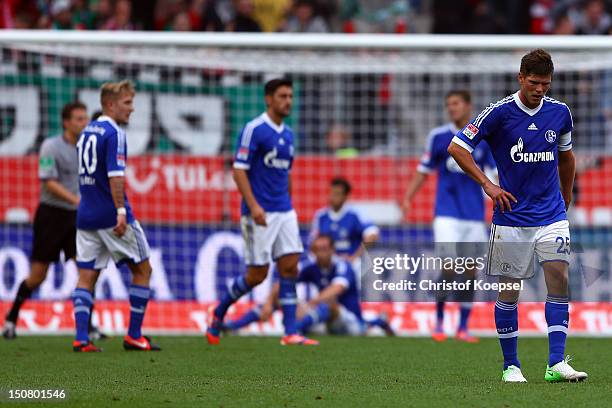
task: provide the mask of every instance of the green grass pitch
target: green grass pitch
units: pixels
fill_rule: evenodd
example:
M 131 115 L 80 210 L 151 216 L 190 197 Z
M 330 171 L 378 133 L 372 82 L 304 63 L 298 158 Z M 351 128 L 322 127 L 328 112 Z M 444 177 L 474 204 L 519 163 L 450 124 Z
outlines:
M 13 341 L 0 341 L 0 403 L 6 403 L 8 389 L 66 389 L 68 399 L 60 402 L 30 402 L 13 406 L 120 407 L 185 406 L 212 407 L 447 407 L 504 407 L 544 406 L 551 407 L 612 406 L 612 378 L 609 339 L 569 338 L 567 351 L 575 355 L 574 366 L 589 373 L 590 377 L 585 383 L 548 384 L 543 380 L 547 354 L 547 340 L 543 338 L 524 338 L 519 340 L 519 354 L 528 384 L 501 384 L 501 352 L 496 339 L 484 339 L 480 344 L 462 344 L 452 341 L 438 344 L 428 339 L 402 338 L 360 338 L 322 337 L 320 347 L 281 347 L 277 338 L 236 337 L 223 338 L 219 347 L 209 347 L 202 337 L 157 337 L 164 350 L 158 353 L 124 352 L 119 337 L 98 343 L 106 349 L 103 353 L 79 354 L 71 352 L 71 339 L 64 337 L 23 337 Z

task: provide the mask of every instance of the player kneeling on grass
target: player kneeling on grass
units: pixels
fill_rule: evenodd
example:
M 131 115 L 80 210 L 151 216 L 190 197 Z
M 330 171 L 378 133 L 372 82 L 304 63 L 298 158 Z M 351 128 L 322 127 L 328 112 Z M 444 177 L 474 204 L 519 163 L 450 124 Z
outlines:
M 572 117 L 567 105 L 545 95 L 550 88 L 554 69 L 551 57 L 545 50 L 537 49 L 522 57 L 518 78 L 520 85 L 519 91 L 489 106 L 454 137 L 447 150 L 463 170 L 479 183 L 496 205 L 491 233 L 487 274 L 498 276 L 500 283 L 516 284 L 535 275 L 534 256 L 542 266 L 548 291 L 545 307 L 545 316 L 548 327 L 549 345 L 549 358 L 545 374 L 545 381 L 579 381 L 587 378 L 587 374 L 573 369 L 564 355 L 569 322 L 568 303 L 568 266 L 570 254 L 570 231 L 566 213 L 572 199 L 572 190 L 575 174 L 575 160 L 572 150 Z M 495 307 L 494 317 L 504 360 L 502 380 L 506 382 L 527 382 L 521 371 L 517 352 L 518 332 L 518 306 L 519 290 L 505 290 L 500 292 Z M 500 187 L 490 181 L 475 163 L 471 153 L 483 139 L 491 147 L 499 172 Z
M 150 294 L 149 282 L 152 270 L 148 260 L 150 251 L 144 232 L 134 217 L 126 195 L 124 174 L 127 156 L 126 134 L 120 125 L 126 125 L 133 110 L 135 91 L 130 81 L 116 83 L 104 83 L 101 89 L 101 103 L 104 115 L 91 122 L 84 130 L 77 144 L 81 200 L 77 212 L 77 265 L 79 269 L 79 280 L 73 296 L 76 330 L 76 337 L 72 348 L 77 352 L 91 352 L 102 351 L 90 341 L 87 329 L 94 288 L 100 273 L 111 258 L 117 263 L 126 262 L 132 274 L 132 283 L 129 289 L 130 319 L 128 331 L 123 343 L 125 350 L 139 350 L 144 351 L 161 350 L 140 332 Z
M 313 325 L 320 323 L 327 323 L 330 334 L 359 335 L 364 335 L 369 327 L 380 327 L 388 336 L 394 336 L 393 331 L 385 318 L 381 317 L 368 320 L 363 318 L 362 313 L 356 275 L 350 263 L 346 260 L 334 254 L 334 243 L 331 237 L 327 235 L 318 235 L 311 243 L 312 256 L 300 263 L 299 269 L 298 282 L 313 284 L 319 290 L 319 295 L 308 302 L 299 304 L 297 313 L 298 317 L 297 329 L 305 335 Z M 229 321 L 224 324 L 224 330 L 237 330 L 257 321 L 267 321 L 273 312 L 278 298 L 279 285 L 275 284 L 265 304 L 254 308 L 235 321 Z

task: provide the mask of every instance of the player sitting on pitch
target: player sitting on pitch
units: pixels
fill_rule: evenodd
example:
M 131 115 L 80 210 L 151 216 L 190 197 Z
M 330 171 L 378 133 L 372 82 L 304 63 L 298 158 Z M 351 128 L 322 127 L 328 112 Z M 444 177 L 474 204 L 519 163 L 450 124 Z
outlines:
M 311 255 L 299 265 L 298 282 L 313 284 L 319 292 L 318 296 L 307 302 L 298 304 L 298 330 L 305 335 L 313 325 L 320 323 L 327 323 L 330 334 L 364 335 L 367 329 L 373 327 L 379 327 L 389 336 L 393 336 L 394 332 L 384 317 L 365 320 L 362 314 L 356 274 L 348 261 L 334 255 L 334 241 L 329 235 L 319 235 L 312 240 L 311 247 Z M 224 324 L 224 330 L 237 330 L 257 321 L 267 321 L 276 308 L 278 296 L 278 282 L 273 288 L 265 303 L 250 310 L 237 320 L 229 321 Z

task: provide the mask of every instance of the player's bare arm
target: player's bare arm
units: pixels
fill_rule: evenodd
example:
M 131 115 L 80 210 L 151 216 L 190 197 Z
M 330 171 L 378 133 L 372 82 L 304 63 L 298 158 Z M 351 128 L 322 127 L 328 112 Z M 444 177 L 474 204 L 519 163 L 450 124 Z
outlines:
M 319 296 L 311 300 L 309 303 L 312 307 L 322 303 L 334 303 L 339 296 L 346 291 L 346 287 L 340 284 L 336 283 L 332 283 L 320 292 Z
M 80 199 L 79 195 L 74 194 L 67 189 L 58 181 L 54 179 L 49 179 L 44 182 L 45 186 L 48 191 L 64 201 L 70 204 L 78 206 Z
M 572 194 L 576 170 L 576 161 L 572 149 L 567 151 L 558 151 L 558 165 L 561 191 L 565 204 L 566 210 L 572 202 Z
M 109 178 L 109 182 L 112 196 L 114 204 L 117 209 L 117 223 L 113 230 L 117 236 L 121 237 L 125 234 L 127 227 L 127 217 L 125 213 L 125 199 L 124 201 L 125 193 L 125 178 L 121 176 L 119 177 L 113 177 Z M 123 208 L 123 211 L 119 210 Z
M 257 225 L 266 226 L 265 212 L 256 200 L 252 191 L 250 183 L 248 179 L 248 175 L 246 170 L 234 168 L 233 171 L 233 178 L 241 194 L 250 210 L 253 219 Z
M 409 183 L 409 184 L 402 203 L 402 209 L 406 214 L 411 210 L 411 206 L 412 200 L 414 196 L 420 189 L 426 180 L 428 174 L 417 171 Z
M 448 152 L 455 160 L 462 170 L 480 184 L 485 192 L 494 202 L 500 209 L 503 213 L 505 210 L 512 211 L 511 202 L 516 203 L 516 199 L 511 193 L 504 190 L 500 187 L 492 182 L 490 180 L 486 175 L 476 164 L 471 154 L 467 150 L 452 141 L 448 148 Z

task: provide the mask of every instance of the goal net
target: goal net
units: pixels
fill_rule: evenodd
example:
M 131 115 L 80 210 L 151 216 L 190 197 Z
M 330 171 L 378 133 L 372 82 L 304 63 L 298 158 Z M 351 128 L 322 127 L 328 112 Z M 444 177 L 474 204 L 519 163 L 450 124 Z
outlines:
M 150 304 L 145 324 L 150 331 L 173 333 L 198 333 L 204 330 L 207 306 L 225 294 L 231 281 L 244 271 L 239 223 L 239 195 L 231 177 L 232 153 L 242 125 L 264 111 L 262 84 L 273 77 L 288 76 L 294 81 L 294 109 L 287 121 L 297 136 L 292 195 L 305 244 L 315 210 L 326 206 L 331 178 L 344 175 L 354 186 L 350 201 L 381 229 L 380 248 L 403 248 L 415 242 L 431 243 L 435 176 L 429 177 L 408 214 L 402 214 L 400 203 L 431 129 L 447 122 L 444 97 L 450 90 L 465 89 L 472 93 L 474 112 L 518 90 L 517 73 L 522 54 L 538 45 L 551 50 L 555 63 L 554 82 L 549 94 L 571 106 L 574 123 L 574 150 L 578 158 L 577 189 L 571 215 L 573 241 L 585 244 L 580 256 L 592 270 L 596 284 L 581 275 L 572 284 L 573 293 L 588 293 L 591 309 L 586 303 L 575 307 L 587 313 L 611 313 L 604 302 L 611 300 L 610 254 L 605 244 L 612 236 L 612 45 L 591 38 L 566 40 L 549 37 L 418 37 L 318 35 L 238 35 L 134 33 L 73 33 L 6 31 L 0 35 L 0 313 L 6 313 L 20 283 L 29 273 L 33 218 L 39 198 L 38 149 L 44 139 L 62 134 L 61 109 L 64 104 L 78 99 L 86 104 L 90 115 L 99 109 L 99 86 L 109 80 L 131 79 L 136 85 L 135 111 L 127 128 L 128 144 L 127 190 L 129 199 L 152 247 L 154 301 Z M 63 261 L 51 266 L 48 278 L 23 310 L 19 327 L 33 333 L 69 332 L 73 326 L 70 298 L 77 276 L 75 263 Z M 127 324 L 128 270 L 110 265 L 102 274 L 96 290 L 97 308 L 93 319 L 107 332 L 122 332 Z M 365 295 L 364 300 L 380 300 L 365 305 L 366 312 L 387 310 L 400 333 L 426 334 L 434 317 L 430 305 L 403 303 L 402 295 L 378 298 Z M 589 334 L 612 333 L 608 320 L 585 319 L 573 322 L 574 329 Z M 231 311 L 237 314 L 266 296 L 271 283 L 270 278 Z M 487 303 L 477 312 L 476 331 L 493 332 Z M 281 328 L 278 315 L 272 321 L 252 327 L 250 333 L 277 333 Z M 535 294 L 545 294 L 541 281 L 531 289 Z M 539 334 L 543 328 L 532 322 L 526 329 Z

